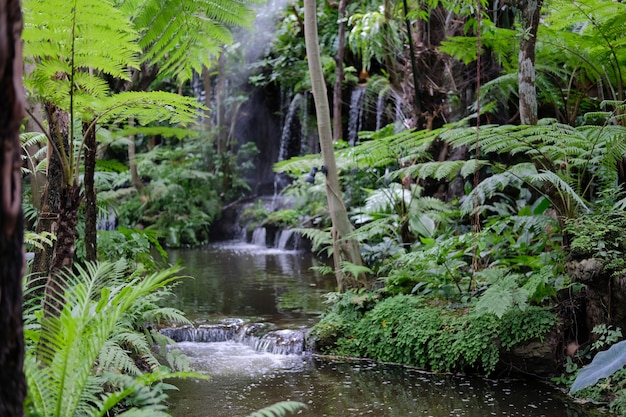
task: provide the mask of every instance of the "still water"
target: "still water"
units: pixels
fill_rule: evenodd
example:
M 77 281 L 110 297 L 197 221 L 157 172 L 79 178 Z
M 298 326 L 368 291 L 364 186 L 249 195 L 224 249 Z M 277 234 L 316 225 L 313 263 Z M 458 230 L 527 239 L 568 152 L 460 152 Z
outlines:
M 174 417 L 242 417 L 279 401 L 291 400 L 305 403 L 309 406 L 297 415 L 305 417 L 383 416 L 388 417 L 421 416 L 441 417 L 446 416 L 481 417 L 490 416 L 569 417 L 585 417 L 590 416 L 571 403 L 563 401 L 561 394 L 542 384 L 530 381 L 508 380 L 493 381 L 463 376 L 428 374 L 415 369 L 369 362 L 323 359 L 307 353 L 284 355 L 256 351 L 248 345 L 232 341 L 206 343 L 182 342 L 177 346 L 191 358 L 193 368 L 212 377 L 209 381 L 175 381 L 180 391 L 170 393 L 170 411 Z M 294 329 L 311 326 L 324 308 L 322 295 L 334 289 L 333 277 L 323 277 L 310 269 L 317 263 L 308 253 L 272 249 L 241 243 L 227 243 L 195 249 L 171 251 L 171 261 L 181 260 L 193 278 L 184 280 L 176 289 L 172 306 L 180 309 L 198 324 L 215 323 L 226 318 L 242 318 L 249 321 L 274 323 L 276 327 Z

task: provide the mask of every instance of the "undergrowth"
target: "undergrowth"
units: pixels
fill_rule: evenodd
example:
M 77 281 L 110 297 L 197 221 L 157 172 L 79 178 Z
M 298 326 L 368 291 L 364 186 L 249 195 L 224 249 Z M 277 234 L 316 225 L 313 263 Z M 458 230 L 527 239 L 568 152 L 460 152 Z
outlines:
M 322 353 L 342 356 L 363 357 L 381 361 L 405 364 L 440 371 L 474 371 L 490 374 L 495 370 L 502 352 L 533 339 L 542 339 L 556 324 L 556 315 L 546 309 L 536 306 L 528 306 L 524 309 L 510 309 L 500 319 L 494 314 L 482 314 L 471 307 L 452 308 L 422 297 L 410 295 L 398 295 L 378 301 L 375 294 L 360 294 L 348 293 L 337 298 L 334 309 L 313 328 L 312 335 L 316 346 Z

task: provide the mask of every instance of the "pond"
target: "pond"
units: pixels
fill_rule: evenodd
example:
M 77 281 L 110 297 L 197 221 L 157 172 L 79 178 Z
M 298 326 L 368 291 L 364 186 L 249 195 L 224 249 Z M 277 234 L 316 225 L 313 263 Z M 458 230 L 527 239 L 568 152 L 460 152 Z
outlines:
M 459 375 L 432 374 L 401 366 L 354 360 L 341 360 L 318 357 L 309 353 L 276 354 L 264 344 L 237 336 L 248 323 L 256 323 L 248 329 L 266 324 L 269 329 L 289 329 L 295 332 L 313 325 L 325 307 L 323 295 L 334 289 L 334 277 L 323 277 L 310 268 L 320 264 L 307 252 L 272 249 L 238 242 L 229 242 L 195 249 L 170 251 L 171 261 L 181 260 L 193 278 L 184 280 L 175 290 L 176 296 L 171 305 L 184 311 L 198 326 L 196 332 L 227 328 L 236 336 L 225 337 L 223 329 L 216 342 L 197 342 L 198 337 L 182 337 L 178 347 L 189 356 L 195 369 L 211 376 L 209 381 L 184 380 L 175 382 L 180 391 L 170 393 L 170 411 L 174 417 L 242 417 L 279 401 L 291 400 L 305 403 L 309 407 L 297 414 L 304 417 L 386 416 L 391 417 L 414 416 L 455 416 L 476 417 L 493 416 L 564 417 L 587 417 L 586 413 L 565 399 L 561 393 L 539 382 L 520 380 L 490 380 Z

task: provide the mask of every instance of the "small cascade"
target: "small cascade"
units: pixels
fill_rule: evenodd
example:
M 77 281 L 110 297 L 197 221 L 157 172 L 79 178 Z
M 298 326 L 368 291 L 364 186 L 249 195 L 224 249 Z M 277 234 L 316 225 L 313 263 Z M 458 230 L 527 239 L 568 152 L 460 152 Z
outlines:
M 286 329 L 269 332 L 256 341 L 254 348 L 257 351 L 279 354 L 300 354 L 304 351 L 305 341 L 304 332 L 297 330 L 288 330 Z
M 250 243 L 254 245 L 261 246 L 266 246 L 267 232 L 267 230 L 263 227 L 259 227 L 254 230 L 252 236 L 251 241 Z
M 104 214 L 102 211 L 98 215 L 96 229 L 103 231 L 108 231 L 115 230 L 116 226 L 116 218 L 115 213 L 112 207 L 109 207 L 108 213 Z
M 243 324 L 243 320 L 237 319 L 227 320 L 222 323 L 206 325 L 201 325 L 197 327 L 189 325 L 162 329 L 161 333 L 173 340 L 177 342 L 221 342 L 235 339 L 235 337 Z
M 384 88 L 379 94 L 377 99 L 376 112 L 376 131 L 380 130 L 383 126 L 383 119 L 385 115 L 385 110 L 387 103 L 387 92 Z
M 353 146 L 357 142 L 358 134 L 362 127 L 366 88 L 358 86 L 352 91 L 350 106 L 348 124 L 348 143 Z
M 285 355 L 303 353 L 305 348 L 305 332 L 301 330 L 292 330 L 288 329 L 272 330 L 273 325 L 266 323 L 245 323 L 240 319 L 230 319 L 218 324 L 201 325 L 197 327 L 189 325 L 179 327 L 165 328 L 159 331 L 164 335 L 177 342 L 214 343 L 232 341 L 248 346 L 257 351 Z
M 276 248 L 283 250 L 291 248 L 292 249 L 296 247 L 294 243 L 295 237 L 296 235 L 293 230 L 282 230 L 278 235 L 276 244 Z M 287 245 L 291 244 L 291 246 Z

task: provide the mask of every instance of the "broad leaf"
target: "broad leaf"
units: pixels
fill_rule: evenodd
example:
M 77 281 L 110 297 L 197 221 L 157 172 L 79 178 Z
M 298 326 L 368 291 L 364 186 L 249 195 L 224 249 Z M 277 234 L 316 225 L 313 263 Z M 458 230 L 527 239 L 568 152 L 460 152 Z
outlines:
M 581 370 L 575 380 L 570 389 L 570 393 L 576 392 L 593 385 L 599 380 L 610 376 L 622 368 L 626 363 L 626 341 L 621 341 L 611 346 L 608 350 L 598 353 L 590 364 Z

